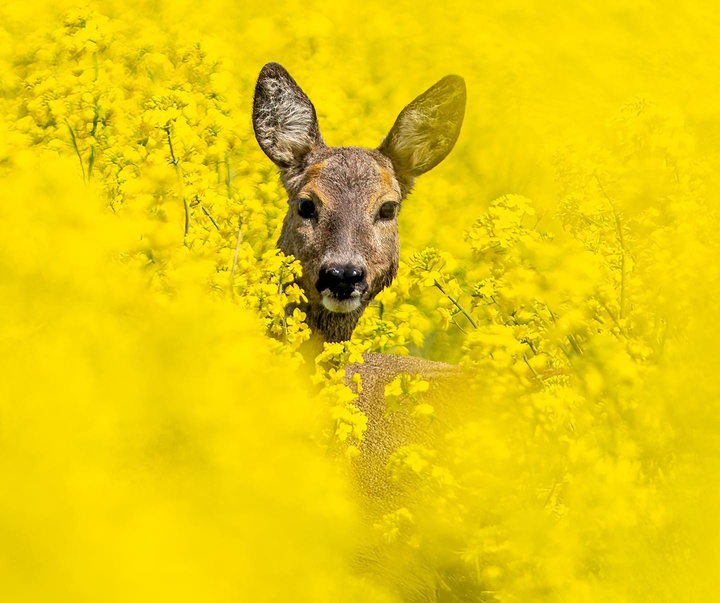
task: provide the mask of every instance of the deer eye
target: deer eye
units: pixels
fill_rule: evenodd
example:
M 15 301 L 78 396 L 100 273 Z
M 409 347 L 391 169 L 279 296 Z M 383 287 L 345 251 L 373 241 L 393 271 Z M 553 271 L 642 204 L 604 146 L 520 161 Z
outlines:
M 299 216 L 305 219 L 309 219 L 314 217 L 316 213 L 316 208 L 315 204 L 312 200 L 308 199 L 300 199 L 296 200 L 297 205 L 297 211 Z
M 377 219 L 382 220 L 392 220 L 397 216 L 399 205 L 397 202 L 385 202 L 380 207 L 377 215 Z

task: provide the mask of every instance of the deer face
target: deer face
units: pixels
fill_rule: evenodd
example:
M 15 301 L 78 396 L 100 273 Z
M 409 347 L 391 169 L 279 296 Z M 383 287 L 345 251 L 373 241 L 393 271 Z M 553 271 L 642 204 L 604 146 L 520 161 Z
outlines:
M 284 68 L 271 62 L 261 72 L 255 91 L 253 121 L 256 137 L 262 149 L 278 167 L 289 198 L 289 207 L 278 244 L 284 253 L 297 257 L 303 268 L 301 284 L 308 298 L 307 314 L 311 328 L 327 341 L 348 340 L 361 313 L 374 296 L 391 283 L 397 271 L 399 248 L 397 217 L 403 200 L 412 188 L 414 178 L 435 166 L 450 152 L 458 137 L 464 114 L 465 89 L 463 80 L 456 76 L 447 76 L 405 108 L 378 149 L 327 146 L 321 137 L 314 107 L 308 98 Z
M 302 175 L 292 193 L 279 244 L 283 251 L 299 259 L 303 267 L 302 285 L 310 302 L 330 312 L 352 313 L 363 307 L 394 278 L 397 267 L 399 248 L 397 218 L 402 195 L 390 161 L 379 152 L 355 148 L 324 149 L 318 152 Z

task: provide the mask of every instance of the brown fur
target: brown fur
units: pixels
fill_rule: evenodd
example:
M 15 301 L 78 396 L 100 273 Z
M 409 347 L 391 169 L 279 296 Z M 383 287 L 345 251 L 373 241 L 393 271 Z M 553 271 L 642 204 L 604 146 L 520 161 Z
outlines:
M 291 210 L 286 214 L 278 245 L 284 252 L 297 258 L 303 267 L 301 282 L 309 303 L 303 308 L 307 314 L 310 327 L 326 341 L 341 341 L 349 338 L 363 310 L 377 293 L 392 282 L 396 272 L 399 252 L 399 240 L 396 221 L 389 223 L 374 223 L 379 200 L 400 200 L 399 188 L 393 180 L 388 187 L 381 176 L 381 170 L 392 169 L 389 160 L 375 151 L 351 147 L 322 150 L 320 160 L 310 166 L 290 195 L 294 196 L 312 194 L 318 207 L 318 223 L 310 223 Z M 320 295 L 315 286 L 322 263 L 330 260 L 339 262 L 355 260 L 365 266 L 367 271 L 368 289 L 358 310 L 345 314 L 331 312 L 322 305 Z
M 302 307 L 315 337 L 314 353 L 322 343 L 348 340 L 366 306 L 384 288 L 391 284 L 397 272 L 399 253 L 398 219 L 378 220 L 378 209 L 387 201 L 401 203 L 412 189 L 414 178 L 435 166 L 447 156 L 458 138 L 465 110 L 465 88 L 463 80 L 456 76 L 447 76 L 405 107 L 378 149 L 327 146 L 322 138 L 312 103 L 284 68 L 271 62 L 261 72 L 256 89 L 253 111 L 253 122 L 258 143 L 279 168 L 282 181 L 288 193 L 289 206 L 278 243 L 283 252 L 298 259 L 303 269 L 301 284 L 309 301 Z M 461 374 L 458 367 L 412 358 L 373 354 L 366 356 L 365 363 L 347 368 L 348 384 L 355 373 L 361 374 L 363 386 L 358 405 L 368 415 L 369 423 L 359 463 L 362 490 L 370 499 L 389 504 L 394 498 L 394 488 L 383 470 L 392 451 L 417 439 L 421 430 L 425 441 L 433 434 L 402 411 L 385 418 L 384 386 L 401 373 L 420 374 L 432 381 L 431 392 L 435 404 L 453 397 L 453 388 Z M 358 307 L 346 314 L 328 310 L 316 286 L 322 266 L 349 265 L 366 270 L 366 287 Z M 312 199 L 318 211 L 314 218 L 300 217 L 295 199 Z
M 385 468 L 392 453 L 402 446 L 420 442 L 431 447 L 441 435 L 443 426 L 450 422 L 458 389 L 464 386 L 465 373 L 456 366 L 412 357 L 404 357 L 381 354 L 366 354 L 363 363 L 350 366 L 346 371 L 349 383 L 356 372 L 361 376 L 362 392 L 358 400 L 358 407 L 366 414 L 368 421 L 367 431 L 361 446 L 362 453 L 355 462 L 358 473 L 362 478 L 359 484 L 372 509 L 377 512 L 400 505 L 398 499 L 408 495 L 387 474 Z M 435 409 L 435 419 L 412 417 L 409 409 L 400 409 L 386 416 L 384 387 L 402 373 L 413 375 L 420 374 L 431 383 L 431 387 L 426 396 Z
M 459 134 L 465 107 L 465 89 L 463 80 L 456 76 L 447 76 L 416 99 L 402 111 L 389 133 L 378 149 L 327 146 L 321 136 L 314 106 L 289 73 L 278 64 L 270 63 L 261 71 L 256 88 L 253 109 L 253 122 L 258 142 L 269 158 L 278 165 L 290 204 L 278 243 L 283 252 L 298 258 L 303 268 L 301 283 L 309 302 L 304 306 L 312 332 L 322 341 L 340 341 L 349 339 L 362 313 L 372 299 L 394 279 L 397 270 L 399 251 L 397 220 L 379 220 L 376 215 L 381 205 L 389 200 L 400 204 L 410 191 L 415 177 L 434 167 L 450 152 Z M 366 289 L 357 308 L 346 313 L 328 310 L 316 288 L 321 268 L 330 265 L 353 265 L 366 271 Z M 311 198 L 317 206 L 317 220 L 308 220 L 298 215 L 294 199 Z

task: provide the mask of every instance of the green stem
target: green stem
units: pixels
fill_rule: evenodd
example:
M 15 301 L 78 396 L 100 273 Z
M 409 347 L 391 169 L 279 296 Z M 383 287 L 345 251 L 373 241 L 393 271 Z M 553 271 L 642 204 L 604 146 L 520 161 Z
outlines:
M 184 221 L 184 237 L 186 237 L 188 233 L 189 229 L 189 207 L 187 201 L 183 195 L 182 199 L 183 201 L 185 218 Z
M 201 209 L 210 220 L 216 229 L 217 230 L 219 231 L 220 229 L 218 225 L 211 215 L 205 207 L 201 206 Z
M 80 163 L 81 169 L 81 173 L 83 178 L 83 182 L 87 182 L 86 181 L 85 171 L 82 158 L 78 147 L 76 137 L 74 131 L 67 120 L 65 120 L 66 126 L 67 127 L 71 137 L 72 144 L 77 156 Z
M 175 155 L 171 137 L 170 126 L 166 126 L 163 128 L 166 133 L 168 142 L 169 144 L 169 148 L 171 156 L 171 164 L 178 170 L 178 161 Z
M 467 331 L 461 327 L 461 326 L 455 319 L 453 315 L 452 320 L 453 324 L 464 334 L 467 335 Z
M 228 199 L 232 198 L 231 197 L 231 183 L 232 179 L 230 165 L 229 157 L 229 153 L 226 152 L 225 157 L 225 162 L 224 160 L 226 171 L 226 191 Z
M 179 166 L 179 162 L 175 155 L 171 137 L 170 127 L 169 125 L 162 128 L 166 132 L 171 158 L 171 163 L 174 167 L 181 185 L 183 184 L 183 181 Z M 181 194 L 185 213 L 184 228 L 184 239 L 186 238 L 189 231 L 189 220 L 190 222 L 189 207 L 184 194 Z
M 457 300 L 456 300 L 445 291 L 441 284 L 435 281 L 434 286 L 438 288 L 442 294 L 446 296 L 458 309 L 468 320 L 475 329 L 478 328 L 477 324 L 468 312 L 461 306 Z
M 96 141 L 95 137 L 96 137 L 97 126 L 99 121 L 99 111 L 100 109 L 96 99 L 94 109 L 94 113 L 92 129 L 90 134 L 94 141 L 91 147 L 90 152 L 88 164 L 87 175 L 88 182 L 91 178 L 91 174 L 94 164 L 95 159 Z
M 236 247 L 235 251 L 232 265 L 230 273 L 230 282 L 231 292 L 234 297 L 234 276 L 238 262 L 240 249 L 242 240 L 242 219 L 239 217 L 238 233 Z

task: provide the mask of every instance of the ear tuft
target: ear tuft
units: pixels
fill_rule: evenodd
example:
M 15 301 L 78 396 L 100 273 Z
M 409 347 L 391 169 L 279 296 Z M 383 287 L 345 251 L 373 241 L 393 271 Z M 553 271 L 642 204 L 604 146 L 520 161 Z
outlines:
M 256 86 L 253 107 L 253 125 L 257 141 L 264 152 L 282 170 L 300 167 L 306 155 L 317 145 L 324 144 L 319 129 L 315 108 L 309 99 L 284 67 L 276 63 L 268 63 L 262 68 Z
M 458 139 L 465 113 L 466 99 L 466 89 L 464 79 L 456 75 L 449 75 L 438 82 L 403 109 L 389 133 L 380 145 L 379 150 L 391 160 L 400 180 L 411 183 L 414 178 L 431 169 L 441 162 L 450 152 Z

